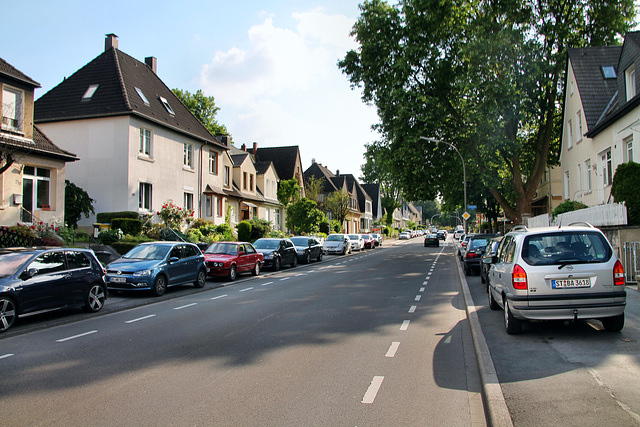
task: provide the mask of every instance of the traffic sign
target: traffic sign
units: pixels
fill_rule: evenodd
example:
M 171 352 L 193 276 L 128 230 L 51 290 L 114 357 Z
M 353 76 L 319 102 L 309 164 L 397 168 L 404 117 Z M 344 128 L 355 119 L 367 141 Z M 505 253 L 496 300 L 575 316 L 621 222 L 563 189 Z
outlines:
M 465 221 L 469 219 L 471 216 L 468 212 L 464 212 L 462 216 Z
M 476 210 L 477 209 L 477 205 L 468 205 L 468 209 L 472 210 Z

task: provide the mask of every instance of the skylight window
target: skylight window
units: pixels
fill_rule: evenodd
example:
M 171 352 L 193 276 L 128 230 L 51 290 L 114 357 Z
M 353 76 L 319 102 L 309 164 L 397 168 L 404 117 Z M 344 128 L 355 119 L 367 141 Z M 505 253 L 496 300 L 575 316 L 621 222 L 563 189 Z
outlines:
M 608 65 L 610 66 L 602 66 L 602 71 L 605 79 L 614 79 L 616 78 L 616 74 L 614 66 Z
M 135 89 L 138 94 L 144 103 L 145 105 L 149 106 L 150 104 L 148 100 L 145 96 L 141 89 L 137 87 L 135 87 Z
M 163 105 L 166 109 L 171 115 L 175 115 L 174 111 L 173 110 L 169 104 L 166 98 L 162 97 L 159 97 Z
M 100 85 L 96 84 L 94 85 L 90 85 L 84 94 L 82 98 L 82 101 L 87 101 L 91 100 L 92 96 L 93 96 L 99 86 Z

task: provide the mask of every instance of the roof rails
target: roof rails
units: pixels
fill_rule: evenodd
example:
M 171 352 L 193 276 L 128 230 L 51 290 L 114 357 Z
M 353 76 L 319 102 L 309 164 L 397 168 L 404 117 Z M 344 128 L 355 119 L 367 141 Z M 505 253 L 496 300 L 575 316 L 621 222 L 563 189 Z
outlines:
M 510 230 L 510 232 L 515 231 L 524 231 L 524 232 L 528 231 L 528 228 L 526 226 L 522 225 L 518 225 L 514 227 Z
M 574 222 L 569 224 L 569 226 L 576 226 L 580 225 L 585 226 L 592 228 L 596 228 L 593 225 L 587 222 L 583 221 L 577 221 L 579 222 Z

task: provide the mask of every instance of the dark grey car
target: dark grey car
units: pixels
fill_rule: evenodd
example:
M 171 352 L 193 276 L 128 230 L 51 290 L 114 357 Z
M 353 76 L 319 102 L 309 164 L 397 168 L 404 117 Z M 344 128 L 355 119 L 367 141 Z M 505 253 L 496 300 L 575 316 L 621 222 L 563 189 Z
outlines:
M 304 264 L 308 264 L 312 260 L 321 261 L 323 256 L 323 246 L 318 238 L 311 236 L 295 236 L 290 238 L 296 248 L 298 261 Z
M 256 250 L 264 255 L 264 267 L 269 267 L 276 271 L 280 269 L 282 265 L 289 265 L 292 267 L 297 267 L 298 258 L 296 249 L 292 241 L 287 238 L 260 238 L 253 243 L 253 245 Z

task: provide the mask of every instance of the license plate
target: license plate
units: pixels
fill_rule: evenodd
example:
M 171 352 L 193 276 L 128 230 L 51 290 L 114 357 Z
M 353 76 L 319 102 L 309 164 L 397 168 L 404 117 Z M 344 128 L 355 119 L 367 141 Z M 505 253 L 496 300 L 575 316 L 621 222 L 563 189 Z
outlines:
M 591 283 L 589 277 L 584 279 L 574 279 L 556 280 L 552 280 L 552 288 L 556 289 L 569 288 L 586 288 L 591 287 Z
M 110 278 L 110 282 L 115 283 L 126 283 L 126 278 L 115 277 L 111 277 L 113 278 Z

